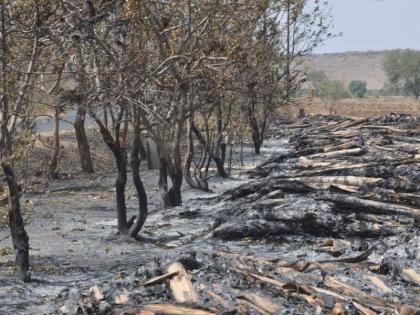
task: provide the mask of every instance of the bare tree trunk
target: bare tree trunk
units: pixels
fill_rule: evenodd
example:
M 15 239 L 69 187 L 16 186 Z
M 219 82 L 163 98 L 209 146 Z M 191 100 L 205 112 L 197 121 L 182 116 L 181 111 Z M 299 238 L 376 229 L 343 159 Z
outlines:
M 159 170 L 159 187 L 161 191 L 162 197 L 163 202 L 165 207 L 171 207 L 178 206 L 182 205 L 181 190 L 183 175 L 182 163 L 181 159 L 180 148 L 180 143 L 176 140 L 173 146 L 172 154 L 171 159 L 168 159 L 166 151 L 160 145 L 159 152 L 159 159 L 160 163 Z M 172 184 L 170 188 L 169 188 L 167 179 L 168 173 Z M 178 124 L 176 133 L 183 131 L 178 128 L 180 127 Z
M 50 172 L 51 176 L 54 180 L 58 178 L 59 170 L 59 166 L 60 144 L 60 119 L 59 121 L 60 110 L 58 106 L 55 107 L 54 122 L 54 130 L 53 137 L 54 141 L 53 148 L 53 153 L 50 166 Z
M 74 125 L 76 136 L 78 147 L 81 163 L 82 171 L 86 173 L 94 173 L 93 163 L 92 162 L 89 143 L 88 140 L 85 129 L 85 124 L 86 112 L 83 108 L 79 107 L 77 113 L 76 119 Z
M 199 189 L 205 191 L 209 191 L 208 183 L 207 182 L 205 178 L 195 176 L 195 179 L 192 178 L 191 171 L 191 165 L 193 161 L 194 155 L 194 145 L 193 141 L 192 122 L 192 118 L 190 118 L 188 122 L 187 135 L 188 145 L 188 149 L 186 155 L 185 163 L 184 168 L 184 176 L 186 181 L 191 187 L 195 189 Z
M 257 120 L 255 116 L 256 96 L 255 87 L 256 89 L 256 85 L 253 81 L 252 83 L 248 84 L 248 102 L 246 110 L 248 122 L 250 126 L 252 138 L 254 149 L 255 154 L 259 155 L 260 153 L 260 148 L 262 143 L 261 138 L 260 132 Z
M 216 148 L 213 150 L 212 155 L 214 161 L 216 165 L 217 171 L 219 176 L 226 178 L 228 177 L 228 174 L 227 174 L 224 166 L 225 162 L 226 149 L 226 145 L 223 141 L 223 130 L 222 115 L 222 111 L 220 103 L 218 104 L 217 105 L 217 127 L 216 144 Z
M 143 145 L 140 136 L 140 129 L 138 125 L 135 125 L 134 129 L 134 133 L 133 144 L 131 155 L 131 164 L 133 180 L 137 192 L 139 204 L 139 210 L 135 221 L 131 227 L 130 226 L 129 235 L 132 237 L 136 237 L 141 230 L 146 220 L 148 213 L 148 206 L 147 195 L 143 184 L 141 180 L 140 173 L 140 166 L 141 162 L 140 155 L 140 149 Z
M 18 277 L 22 280 L 26 282 L 30 280 L 30 276 L 28 272 L 29 268 L 29 238 L 24 228 L 24 223 L 20 211 L 20 188 L 17 183 L 14 173 L 11 167 L 7 162 L 3 162 L 1 165 L 6 178 L 9 190 L 9 222 L 14 248 L 16 252 L 16 264 Z
M 126 234 L 128 229 L 127 222 L 126 206 L 125 191 L 127 180 L 127 161 L 124 152 L 119 147 L 114 153 L 117 164 L 118 173 L 117 178 L 115 183 L 116 191 L 117 218 L 118 220 L 118 231 L 123 234 Z
M 118 225 L 118 231 L 122 234 L 127 234 L 128 228 L 126 209 L 125 189 L 127 181 L 127 161 L 124 153 L 120 146 L 118 134 L 115 140 L 110 132 L 98 118 L 92 112 L 91 115 L 95 120 L 100 129 L 104 141 L 113 153 L 116 161 L 118 174 L 115 182 L 116 194 L 117 217 Z

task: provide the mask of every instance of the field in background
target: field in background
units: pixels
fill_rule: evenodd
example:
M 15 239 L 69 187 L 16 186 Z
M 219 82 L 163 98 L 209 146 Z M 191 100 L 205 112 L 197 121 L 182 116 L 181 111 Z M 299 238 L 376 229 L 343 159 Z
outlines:
M 398 113 L 405 113 L 413 115 L 420 115 L 420 101 L 417 101 L 411 98 L 401 97 L 391 97 L 375 98 L 356 99 L 344 99 L 339 101 L 332 107 L 333 111 L 333 114 L 355 117 L 373 117 L 385 115 L 391 112 Z M 316 99 L 311 102 L 308 98 L 295 99 L 292 105 L 287 106 L 280 109 L 280 113 L 290 116 L 296 117 L 300 108 L 305 108 L 305 113 L 308 115 L 323 114 L 330 114 L 330 108 L 321 99 Z

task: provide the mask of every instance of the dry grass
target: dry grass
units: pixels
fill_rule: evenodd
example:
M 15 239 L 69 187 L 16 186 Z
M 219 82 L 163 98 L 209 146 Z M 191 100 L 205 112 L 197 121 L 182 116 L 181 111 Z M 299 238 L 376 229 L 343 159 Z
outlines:
M 404 113 L 414 115 L 420 115 L 420 102 L 411 98 L 399 97 L 387 97 L 379 98 L 371 97 L 373 98 L 355 99 L 344 99 L 339 101 L 331 107 L 332 111 L 332 114 L 354 117 L 375 117 L 384 115 L 391 112 L 398 113 Z M 321 100 L 320 99 L 316 99 L 311 102 L 308 98 L 295 99 L 293 104 L 281 109 L 280 113 L 296 117 L 299 108 L 305 108 L 305 113 L 309 115 L 322 114 L 330 114 L 330 107 Z

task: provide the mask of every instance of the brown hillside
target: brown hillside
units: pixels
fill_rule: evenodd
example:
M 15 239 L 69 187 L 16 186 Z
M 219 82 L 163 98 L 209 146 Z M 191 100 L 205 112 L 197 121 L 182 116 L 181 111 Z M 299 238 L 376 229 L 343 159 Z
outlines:
M 382 63 L 387 51 L 378 51 L 376 52 L 355 52 L 337 53 L 313 55 L 308 57 L 307 66 L 309 71 L 314 70 L 322 70 L 332 79 L 340 81 L 347 85 L 352 80 L 365 80 L 368 84 L 368 89 L 374 90 L 381 89 L 386 81 L 386 77 L 382 67 Z

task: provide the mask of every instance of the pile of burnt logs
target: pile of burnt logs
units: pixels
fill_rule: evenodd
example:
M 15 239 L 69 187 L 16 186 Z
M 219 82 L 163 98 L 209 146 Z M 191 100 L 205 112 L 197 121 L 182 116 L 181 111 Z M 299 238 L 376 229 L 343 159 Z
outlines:
M 335 236 L 361 236 L 370 237 L 399 234 L 408 227 L 418 227 L 420 214 L 420 120 L 409 116 L 403 116 L 403 122 L 391 125 L 381 121 L 396 121 L 385 117 L 377 119 L 356 119 L 316 116 L 296 123 L 277 127 L 284 137 L 289 137 L 291 147 L 289 152 L 274 156 L 263 163 L 250 173 L 257 179 L 225 193 L 224 201 L 232 201 L 227 222 L 220 221 L 214 232 L 214 236 L 225 239 L 236 239 L 246 237 L 256 237 L 303 232 L 314 235 Z M 237 220 L 232 220 L 231 216 L 235 216 Z

